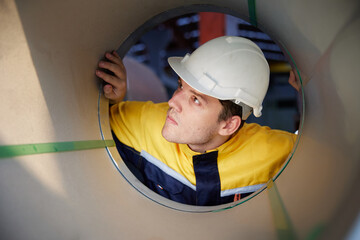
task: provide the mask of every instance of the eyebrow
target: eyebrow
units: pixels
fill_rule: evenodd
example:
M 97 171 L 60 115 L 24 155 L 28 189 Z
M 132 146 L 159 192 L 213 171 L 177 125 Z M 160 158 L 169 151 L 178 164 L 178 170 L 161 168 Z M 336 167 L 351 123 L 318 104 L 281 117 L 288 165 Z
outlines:
M 207 96 L 206 95 L 199 92 L 195 90 L 189 85 L 186 83 L 190 88 L 189 90 L 192 94 L 196 95 L 196 97 L 200 98 L 207 104 L 208 102 L 206 98 L 203 96 Z M 180 78 L 179 77 L 178 82 L 179 86 L 180 84 L 183 85 L 184 80 Z
M 197 96 L 196 97 L 200 98 L 206 103 L 208 103 L 207 99 L 204 97 L 205 95 L 198 92 L 192 89 L 188 90 L 193 94 Z

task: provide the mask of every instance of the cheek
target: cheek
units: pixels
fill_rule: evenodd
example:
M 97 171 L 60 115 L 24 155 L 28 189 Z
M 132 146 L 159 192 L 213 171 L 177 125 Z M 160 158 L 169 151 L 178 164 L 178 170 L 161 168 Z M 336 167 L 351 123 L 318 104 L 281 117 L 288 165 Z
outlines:
M 215 128 L 219 124 L 218 120 L 219 114 L 221 109 L 218 109 L 217 106 L 212 109 L 205 111 L 194 108 L 192 108 L 188 106 L 186 109 L 183 106 L 183 111 L 181 117 L 181 121 L 182 125 L 184 128 L 183 130 L 187 132 L 191 131 L 194 132 L 204 131 L 207 129 L 211 128 Z
M 188 120 L 189 120 L 186 128 L 185 131 L 193 135 L 204 132 L 204 131 L 208 131 L 209 128 L 214 128 L 212 127 L 216 126 L 216 122 L 211 118 L 208 116 L 196 116 L 196 118 L 194 113 Z

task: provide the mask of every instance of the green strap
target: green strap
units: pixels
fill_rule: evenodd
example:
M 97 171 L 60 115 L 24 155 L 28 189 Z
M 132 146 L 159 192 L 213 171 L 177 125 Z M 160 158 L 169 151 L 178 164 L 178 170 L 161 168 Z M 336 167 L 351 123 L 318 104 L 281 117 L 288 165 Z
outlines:
M 93 149 L 100 148 L 116 146 L 113 140 L 89 140 L 87 141 L 82 141 L 62 142 L 46 143 L 30 144 L 14 145 L 0 146 L 0 158 L 6 158 L 19 156 L 36 154 L 47 153 L 61 152 L 70 151 L 75 151 Z
M 274 180 L 270 180 L 267 185 L 268 193 L 269 198 L 271 207 L 273 214 L 275 226 L 277 231 L 278 237 L 279 240 L 292 240 L 297 239 L 294 231 L 289 217 L 286 210 L 279 193 L 277 187 L 273 181 Z
M 248 7 L 250 22 L 253 26 L 257 27 L 257 23 L 256 10 L 256 5 L 255 0 L 248 0 Z

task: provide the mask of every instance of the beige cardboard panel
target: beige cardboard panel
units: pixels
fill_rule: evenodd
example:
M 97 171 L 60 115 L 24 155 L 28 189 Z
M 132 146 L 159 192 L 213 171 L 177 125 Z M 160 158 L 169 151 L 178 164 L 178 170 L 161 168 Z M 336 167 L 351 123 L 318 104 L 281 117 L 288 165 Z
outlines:
M 15 144 L 45 140 L 53 133 L 51 121 L 43 94 L 31 56 L 31 53 L 28 47 L 23 29 L 14 3 L 10 1 L 6 1 L 1 4 L 0 25 L 1 30 L 0 39 L 0 59 L 1 81 L 1 94 L 0 98 L 1 112 L 0 122 L 1 126 L 1 132 L 0 141 L 2 145 L 11 143 Z
M 302 74 L 303 82 L 307 83 L 314 73 L 316 64 L 321 56 L 325 53 L 335 37 L 351 20 L 352 16 L 358 13 L 358 3 L 353 0 L 339 1 L 335 0 L 327 1 L 325 0 L 313 2 L 293 1 L 270 1 L 263 0 L 256 1 L 259 27 L 263 27 L 268 34 L 281 44 L 284 44 L 289 51 L 293 58 L 297 59 L 298 67 Z
M 233 209 L 217 213 L 187 213 L 165 207 L 148 199 L 129 185 L 126 181 L 117 171 L 104 150 L 89 150 L 91 151 L 74 152 L 17 157 L 16 159 L 2 160 L 0 171 L 1 222 L 0 227 L 3 237 L 7 239 L 41 239 L 64 238 L 68 239 L 79 237 L 87 239 L 111 239 L 119 237 L 129 239 L 165 239 L 170 238 L 175 239 L 192 238 L 196 236 L 209 239 L 233 239 L 239 236 L 238 227 L 242 226 L 249 230 L 241 234 L 250 238 L 261 239 L 260 235 L 274 236 L 274 230 L 271 225 L 271 215 L 267 205 L 256 207 L 259 202 L 268 200 L 265 193 L 251 201 Z M 258 224 L 269 226 L 262 229 L 259 235 Z M 251 217 L 254 213 L 254 206 L 261 214 Z
M 360 107 L 353 104 L 359 99 L 355 92 L 360 86 L 359 82 L 354 82 L 355 75 L 354 66 L 359 63 L 358 56 L 360 52 L 359 44 L 360 38 L 360 23 L 358 14 L 346 28 L 342 29 L 332 42 L 317 64 L 314 76 L 305 88 L 306 98 L 306 110 L 304 132 L 294 160 L 289 164 L 288 168 L 279 179 L 278 185 L 283 194 L 283 198 L 291 216 L 297 216 L 293 218 L 302 239 L 310 232 L 305 229 L 312 229 L 329 224 L 339 218 L 339 212 L 346 212 L 347 207 L 354 214 L 348 218 L 348 222 L 357 215 L 358 207 L 345 203 L 351 201 L 350 198 L 359 199 L 357 188 L 359 169 L 359 153 L 358 144 L 360 133 L 359 125 L 354 122 L 360 117 Z M 301 198 L 290 189 L 302 192 L 306 197 Z M 333 230 L 333 234 L 337 233 L 337 226 Z M 342 219 L 338 223 L 346 221 Z M 293 183 L 288 185 L 289 181 Z M 316 208 L 316 214 L 313 213 Z

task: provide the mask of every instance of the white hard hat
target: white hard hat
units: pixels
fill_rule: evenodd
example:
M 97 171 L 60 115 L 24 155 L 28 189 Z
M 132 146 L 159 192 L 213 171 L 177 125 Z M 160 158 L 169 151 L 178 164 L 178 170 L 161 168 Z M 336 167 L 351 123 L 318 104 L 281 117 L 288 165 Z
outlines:
M 202 93 L 216 98 L 222 100 L 231 100 L 236 103 L 243 106 L 244 104 L 252 108 L 255 116 L 261 117 L 262 103 L 267 91 L 269 83 L 269 66 L 260 48 L 254 43 L 246 38 L 229 36 L 224 36 L 209 41 L 202 45 L 191 54 L 186 54 L 185 57 L 170 57 L 168 61 L 173 70 L 188 84 L 193 88 Z

